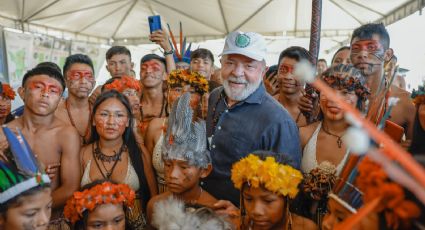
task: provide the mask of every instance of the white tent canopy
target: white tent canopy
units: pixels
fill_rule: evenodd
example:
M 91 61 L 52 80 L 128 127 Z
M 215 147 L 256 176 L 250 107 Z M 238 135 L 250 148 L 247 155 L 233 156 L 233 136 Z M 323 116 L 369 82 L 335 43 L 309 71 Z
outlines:
M 141 44 L 148 43 L 147 37 L 149 33 L 147 17 L 158 14 L 162 16 L 163 28 L 167 22 L 177 34 L 179 22 L 183 23 L 184 34 L 188 37 L 188 41 L 202 41 L 211 39 L 222 38 L 230 31 L 237 30 L 258 32 L 264 35 L 274 36 L 309 37 L 311 13 L 311 0 L 154 0 L 25 0 L 0 0 L 0 24 L 6 27 L 10 27 L 27 31 L 54 35 L 75 40 L 87 40 L 105 44 L 114 40 L 117 44 L 124 41 L 128 44 Z M 323 4 L 322 31 L 322 37 L 347 37 L 352 30 L 362 24 L 369 22 L 383 22 L 387 25 L 415 12 L 425 6 L 425 0 L 322 0 Z

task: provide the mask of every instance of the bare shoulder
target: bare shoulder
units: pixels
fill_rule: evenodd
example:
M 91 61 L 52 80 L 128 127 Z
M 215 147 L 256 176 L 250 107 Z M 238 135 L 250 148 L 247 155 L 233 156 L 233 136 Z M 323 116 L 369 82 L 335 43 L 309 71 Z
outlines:
M 166 118 L 155 118 L 153 119 L 149 122 L 149 124 L 147 130 L 148 132 L 153 130 L 157 130 L 161 128 L 164 122 L 164 119 Z
M 314 230 L 318 229 L 318 226 L 311 220 L 307 218 L 294 214 L 292 214 L 292 229 L 309 230 Z
M 207 207 L 212 207 L 218 200 L 209 193 L 208 192 L 203 190 L 203 192 L 199 200 L 199 204 Z
M 303 149 L 306 144 L 307 144 L 309 140 L 312 136 L 314 132 L 317 128 L 320 122 L 315 122 L 310 124 L 306 126 L 304 126 L 299 128 L 300 138 L 300 139 Z
M 85 162 L 88 162 L 89 159 L 91 154 L 92 154 L 92 150 L 93 144 L 87 144 L 89 145 L 84 145 L 83 148 L 82 146 L 80 151 L 81 159 L 82 159 L 84 164 L 83 166 L 85 166 Z
M 167 199 L 169 197 L 173 195 L 168 191 L 163 193 L 162 193 L 155 196 L 150 199 L 148 203 L 148 206 L 151 206 L 153 208 L 156 202 Z

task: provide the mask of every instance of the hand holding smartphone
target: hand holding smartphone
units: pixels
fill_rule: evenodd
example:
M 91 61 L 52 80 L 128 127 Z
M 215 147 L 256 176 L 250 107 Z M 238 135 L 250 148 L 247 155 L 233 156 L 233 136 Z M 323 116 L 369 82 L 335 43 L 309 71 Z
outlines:
M 148 19 L 150 31 L 151 35 L 154 31 L 158 30 L 161 30 L 161 20 L 160 15 L 156 15 L 152 16 L 149 16 Z

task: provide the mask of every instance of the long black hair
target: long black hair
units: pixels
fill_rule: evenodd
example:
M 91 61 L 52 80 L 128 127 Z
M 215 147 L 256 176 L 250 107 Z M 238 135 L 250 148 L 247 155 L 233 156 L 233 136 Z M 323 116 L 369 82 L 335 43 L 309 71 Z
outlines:
M 99 105 L 108 99 L 112 98 L 116 99 L 122 103 L 126 109 L 129 119 L 129 126 L 125 130 L 122 137 L 124 142 L 127 147 L 131 163 L 135 170 L 139 180 L 140 187 L 137 193 L 141 199 L 141 203 L 143 210 L 146 210 L 147 203 L 151 196 L 145 173 L 144 168 L 143 160 L 141 156 L 142 152 L 137 143 L 132 129 L 134 121 L 131 109 L 130 104 L 127 98 L 116 90 L 111 90 L 103 93 L 99 95 L 94 103 L 93 107 L 91 120 L 92 124 L 91 129 L 91 136 L 88 144 L 93 144 L 101 138 L 97 132 L 96 128 L 93 124 L 94 117 Z

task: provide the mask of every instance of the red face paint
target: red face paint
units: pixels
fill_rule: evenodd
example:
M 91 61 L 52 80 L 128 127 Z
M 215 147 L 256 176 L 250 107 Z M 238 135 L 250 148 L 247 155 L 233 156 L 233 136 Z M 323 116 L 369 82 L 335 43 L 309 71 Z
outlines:
M 158 63 L 152 60 L 150 61 L 148 61 L 142 64 L 141 69 L 142 72 L 147 72 L 149 70 L 152 72 L 157 72 L 162 70 L 162 66 Z
M 85 70 L 87 71 L 81 70 L 70 70 L 69 73 L 68 78 L 73 81 L 76 80 L 80 80 L 85 79 L 90 82 L 93 82 L 94 80 L 93 72 L 91 71 Z
M 284 74 L 289 74 L 287 73 L 293 74 L 294 70 L 294 66 L 293 65 L 281 64 L 279 68 L 279 73 Z
M 378 41 L 374 40 L 359 40 L 351 45 L 351 52 L 354 53 L 358 53 L 362 51 L 365 51 L 371 54 L 376 55 L 382 56 L 384 52 L 384 50 L 382 46 Z
M 56 84 L 54 84 L 42 81 L 33 81 L 31 82 L 30 82 L 28 87 L 30 91 L 35 93 L 38 92 L 42 95 L 47 94 L 51 96 L 56 95 L 60 96 L 60 95 L 62 92 L 61 88 Z

